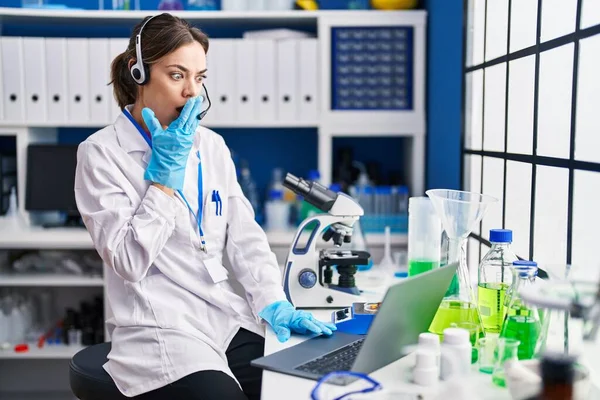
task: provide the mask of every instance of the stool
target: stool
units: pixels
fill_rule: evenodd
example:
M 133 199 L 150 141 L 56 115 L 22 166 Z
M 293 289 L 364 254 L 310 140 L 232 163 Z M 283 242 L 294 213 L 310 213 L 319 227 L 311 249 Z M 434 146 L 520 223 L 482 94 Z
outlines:
M 81 400 L 105 400 L 107 399 L 124 400 L 131 399 L 121 394 L 112 379 L 102 367 L 107 361 L 107 356 L 111 348 L 111 342 L 106 342 L 84 348 L 74 355 L 70 361 L 69 370 L 70 387 L 74 395 Z

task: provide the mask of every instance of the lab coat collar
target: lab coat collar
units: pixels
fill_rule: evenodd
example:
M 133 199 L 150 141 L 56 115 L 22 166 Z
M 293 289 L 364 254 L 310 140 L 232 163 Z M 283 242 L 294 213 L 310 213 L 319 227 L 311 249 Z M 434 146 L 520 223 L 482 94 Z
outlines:
M 127 105 L 125 109 L 117 118 L 115 122 L 115 128 L 120 146 L 128 153 L 139 151 L 143 152 L 147 152 L 150 148 L 138 130 L 127 117 L 122 113 L 129 112 L 133 105 Z

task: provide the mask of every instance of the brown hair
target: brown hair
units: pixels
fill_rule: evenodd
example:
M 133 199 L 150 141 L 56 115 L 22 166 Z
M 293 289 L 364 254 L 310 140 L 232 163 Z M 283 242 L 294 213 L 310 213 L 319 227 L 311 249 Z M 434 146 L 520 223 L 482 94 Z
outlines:
M 164 56 L 174 51 L 183 45 L 196 41 L 201 44 L 205 52 L 208 52 L 209 42 L 207 35 L 197 28 L 193 27 L 185 20 L 167 13 L 163 13 L 154 17 L 144 28 L 142 34 L 142 48 L 143 62 L 150 67 L 154 63 Z M 138 86 L 131 75 L 129 67 L 129 61 L 136 58 L 136 37 L 142 26 L 151 17 L 147 17 L 134 27 L 127 49 L 113 60 L 111 66 L 111 80 L 114 96 L 120 108 L 124 108 L 126 105 L 134 103 L 137 97 Z

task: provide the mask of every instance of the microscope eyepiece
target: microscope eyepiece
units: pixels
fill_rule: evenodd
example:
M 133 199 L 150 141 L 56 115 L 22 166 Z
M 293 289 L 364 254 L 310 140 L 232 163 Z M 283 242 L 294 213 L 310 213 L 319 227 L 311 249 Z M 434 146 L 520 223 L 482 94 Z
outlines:
M 295 176 L 289 173 L 287 173 L 284 180 L 283 185 L 287 188 L 304 197 L 310 192 L 310 187 L 309 182 L 301 178 Z
M 304 200 L 313 205 L 324 212 L 328 212 L 337 198 L 337 194 L 326 187 L 318 183 L 318 182 L 306 180 L 295 176 L 289 173 L 287 173 L 283 183 L 284 186 L 304 198 Z

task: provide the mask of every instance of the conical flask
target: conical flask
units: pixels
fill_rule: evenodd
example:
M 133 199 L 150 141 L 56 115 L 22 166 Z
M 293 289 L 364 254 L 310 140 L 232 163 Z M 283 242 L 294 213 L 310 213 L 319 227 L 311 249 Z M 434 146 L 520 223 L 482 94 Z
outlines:
M 534 283 L 538 272 L 538 268 L 536 262 L 524 261 L 517 261 L 513 264 L 516 277 L 508 307 L 501 331 L 500 336 L 519 340 L 518 357 L 521 360 L 534 358 L 536 348 L 542 327 L 542 322 L 538 308 L 533 304 L 524 303 L 520 294 L 520 290 L 525 290 Z
M 483 335 L 483 326 L 470 282 L 466 254 L 467 239 L 473 228 L 483 217 L 489 205 L 498 201 L 496 198 L 478 193 L 443 189 L 436 189 L 426 191 L 441 221 L 445 232 L 448 238 L 448 252 L 447 257 L 442 256 L 442 260 L 447 260 L 447 264 L 458 264 L 457 272 L 453 279 L 445 296 L 428 330 L 441 336 L 446 328 L 465 322 L 475 323 L 480 326 L 480 334 Z

